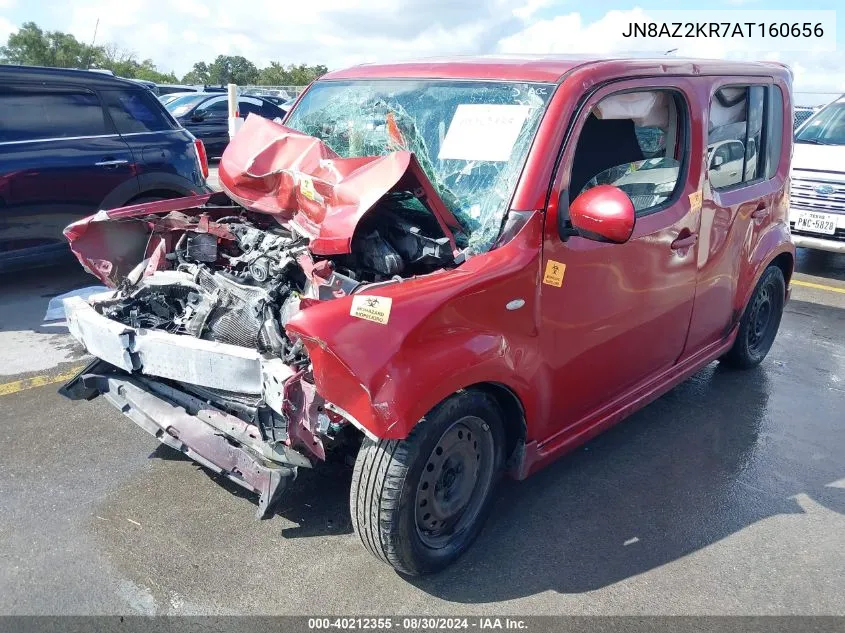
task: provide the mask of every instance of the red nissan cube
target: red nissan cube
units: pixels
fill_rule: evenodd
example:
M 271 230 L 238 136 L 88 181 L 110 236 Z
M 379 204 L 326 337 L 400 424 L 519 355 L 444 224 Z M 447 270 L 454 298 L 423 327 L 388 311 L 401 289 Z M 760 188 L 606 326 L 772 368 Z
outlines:
M 471 545 L 489 512 L 493 487 L 504 473 L 521 480 L 661 395 L 714 360 L 741 369 L 763 361 L 778 331 L 795 259 L 787 216 L 791 149 L 791 73 L 781 64 L 671 59 L 480 59 L 361 66 L 331 73 L 308 87 L 282 125 L 251 115 L 228 147 L 218 170 L 223 192 L 105 211 L 66 227 L 65 234 L 82 265 L 113 290 L 64 302 L 69 329 L 96 359 L 61 391 L 76 401 L 103 395 L 125 415 L 166 444 L 257 494 L 259 518 L 269 517 L 300 469 L 316 467 L 333 454 L 355 456 L 350 502 L 353 525 L 367 550 L 405 575 L 443 569 Z

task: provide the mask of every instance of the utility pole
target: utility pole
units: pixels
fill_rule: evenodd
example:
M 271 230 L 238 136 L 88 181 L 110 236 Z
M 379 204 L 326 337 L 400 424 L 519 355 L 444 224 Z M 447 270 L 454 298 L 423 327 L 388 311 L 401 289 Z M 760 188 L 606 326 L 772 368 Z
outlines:
M 91 44 L 87 55 L 86 64 L 86 70 L 90 69 L 91 54 L 93 50 L 96 39 L 97 32 L 99 23 L 99 18 L 97 18 Z

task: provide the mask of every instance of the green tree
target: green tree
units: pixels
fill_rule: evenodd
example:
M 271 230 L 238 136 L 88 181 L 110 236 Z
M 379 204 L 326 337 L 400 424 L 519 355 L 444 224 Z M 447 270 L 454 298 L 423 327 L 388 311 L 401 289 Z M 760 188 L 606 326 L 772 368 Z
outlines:
M 216 84 L 224 85 L 228 83 L 234 83 L 240 85 L 248 85 L 253 84 L 257 81 L 259 74 L 257 67 L 252 62 L 241 56 L 233 56 L 219 55 L 209 67 L 210 82 Z
M 182 79 L 182 84 L 200 84 L 204 85 L 209 83 L 210 79 L 210 70 L 208 65 L 204 62 L 198 62 L 193 65 L 192 70 L 187 73 Z
M 179 83 L 177 76 L 172 71 L 169 73 L 163 73 L 159 71 L 151 59 L 147 59 L 136 65 L 134 72 L 134 78 L 161 83 L 168 83 L 175 84 Z
M 10 35 L 5 46 L 0 47 L 0 61 L 11 64 L 34 65 L 68 68 L 84 68 L 102 52 L 101 47 L 92 47 L 79 41 L 72 35 L 58 31 L 43 31 L 33 22 L 25 22 L 17 32 Z
M 289 76 L 284 66 L 278 62 L 271 62 L 269 66 L 261 69 L 259 73 L 258 81 L 259 85 L 274 86 L 288 85 Z
M 98 68 L 111 70 L 116 76 L 140 79 L 162 83 L 179 83 L 173 72 L 164 73 L 149 59 L 139 61 L 136 52 L 111 43 L 99 46 L 91 46 L 76 39 L 73 35 L 57 31 L 44 31 L 35 22 L 25 22 L 17 32 L 9 36 L 5 46 L 0 46 L 0 63 L 75 68 Z M 220 55 L 210 64 L 201 61 L 194 64 L 192 68 L 182 79 L 183 84 L 220 84 L 235 83 L 239 85 L 306 85 L 327 72 L 326 65 L 286 64 L 272 62 L 260 71 L 254 63 L 242 56 L 230 56 Z
M 261 69 L 258 80 L 260 85 L 276 86 L 297 85 L 306 85 L 317 78 L 328 72 L 327 67 L 323 65 L 309 66 L 304 64 L 283 66 L 280 62 L 271 62 L 269 66 Z

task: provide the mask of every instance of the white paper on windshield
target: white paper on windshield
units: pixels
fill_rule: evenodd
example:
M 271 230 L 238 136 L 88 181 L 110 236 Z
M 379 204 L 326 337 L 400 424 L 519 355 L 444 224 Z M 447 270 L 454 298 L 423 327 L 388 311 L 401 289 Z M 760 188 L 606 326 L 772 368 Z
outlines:
M 457 107 L 437 157 L 442 160 L 447 159 L 506 162 L 510 160 L 514 145 L 530 110 L 530 106 L 524 105 L 494 104 L 462 104 Z

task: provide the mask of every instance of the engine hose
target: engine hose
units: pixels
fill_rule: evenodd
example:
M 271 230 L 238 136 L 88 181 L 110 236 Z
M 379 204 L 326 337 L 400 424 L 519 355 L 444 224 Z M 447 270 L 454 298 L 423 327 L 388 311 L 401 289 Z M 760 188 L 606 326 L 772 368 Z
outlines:
M 284 352 L 285 346 L 285 341 L 278 322 L 273 313 L 272 309 L 269 305 L 265 305 L 263 312 L 264 320 L 262 324 L 262 329 L 267 338 L 274 353 L 281 357 Z
M 187 238 L 187 231 L 184 231 L 180 237 L 174 249 L 174 252 L 180 265 L 184 265 L 188 264 L 185 258 L 183 253 L 182 248 Z

